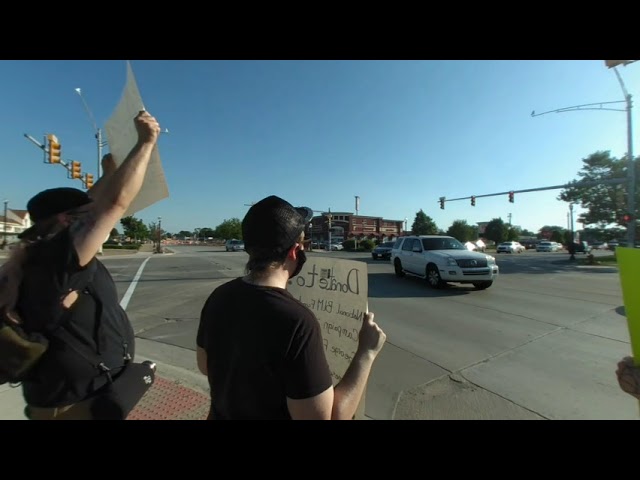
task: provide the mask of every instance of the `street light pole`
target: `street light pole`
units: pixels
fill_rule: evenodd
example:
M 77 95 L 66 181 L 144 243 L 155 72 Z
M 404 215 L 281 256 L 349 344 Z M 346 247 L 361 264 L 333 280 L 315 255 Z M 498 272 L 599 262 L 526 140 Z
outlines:
M 7 225 L 8 205 L 8 200 L 4 199 L 4 223 L 3 236 L 2 249 L 6 249 L 7 245 Z
M 627 120 L 627 145 L 628 167 L 628 199 L 627 206 L 628 212 L 631 218 L 627 225 L 628 247 L 633 249 L 635 245 L 636 213 L 635 196 L 635 162 L 633 154 L 632 125 L 632 96 L 628 92 L 617 68 L 613 68 L 625 97 L 625 101 Z
M 158 228 L 157 237 L 157 242 L 158 240 L 157 249 L 157 253 L 162 253 L 161 242 L 161 237 L 162 233 L 161 226 L 161 218 L 159 215 L 158 220 L 158 225 L 157 230 Z
M 575 236 L 574 231 L 573 208 L 573 203 L 569 204 L 570 227 L 571 236 L 570 240 L 569 251 L 571 255 L 569 260 L 575 260 Z
M 627 181 L 628 185 L 627 190 L 627 210 L 631 218 L 627 225 L 627 236 L 628 246 L 632 249 L 635 245 L 636 210 L 635 199 L 635 163 L 633 155 L 632 126 L 632 97 L 628 92 L 622 79 L 615 65 L 613 69 L 619 82 L 626 100 L 586 104 L 562 108 L 537 114 L 533 110 L 530 116 L 534 117 L 552 113 L 560 113 L 572 111 L 589 110 L 598 110 L 626 112 L 627 122 L 627 150 L 628 164 Z M 626 104 L 624 109 L 617 108 L 603 107 L 603 105 L 621 104 L 622 103 Z
M 359 213 L 360 196 L 355 196 L 355 205 L 356 217 L 358 217 Z M 358 248 L 358 238 L 356 233 L 355 235 L 355 221 L 354 224 L 354 243 L 356 252 Z
M 102 140 L 102 130 L 98 126 L 93 115 L 91 110 L 88 105 L 82 93 L 81 88 L 75 88 L 76 93 L 78 94 L 88 115 L 93 127 L 95 132 L 95 136 L 97 144 L 97 155 L 96 178 L 96 184 L 102 175 L 101 161 L 102 159 L 102 148 L 107 145 L 107 142 Z M 97 253 L 101 255 L 103 254 L 103 248 L 101 244 Z

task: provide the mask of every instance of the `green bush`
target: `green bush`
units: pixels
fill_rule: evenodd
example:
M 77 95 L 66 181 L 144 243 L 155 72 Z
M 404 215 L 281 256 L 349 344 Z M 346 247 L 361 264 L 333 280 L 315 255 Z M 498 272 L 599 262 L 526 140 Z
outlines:
M 355 249 L 355 241 L 353 240 L 347 240 L 343 242 L 343 246 L 345 250 L 350 251 L 356 250 Z
M 359 242 L 358 243 L 358 247 L 364 251 L 370 251 L 374 249 L 376 245 L 374 241 L 370 239 L 366 239 Z

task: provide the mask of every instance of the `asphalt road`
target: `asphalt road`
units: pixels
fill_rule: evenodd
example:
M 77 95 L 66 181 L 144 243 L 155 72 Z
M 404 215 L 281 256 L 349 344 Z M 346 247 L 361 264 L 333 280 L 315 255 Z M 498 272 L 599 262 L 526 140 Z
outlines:
M 416 278 L 396 278 L 388 261 L 373 261 L 369 255 L 338 252 L 312 254 L 363 260 L 369 266 L 369 308 L 375 312 L 377 321 L 387 334 L 387 342 L 374 366 L 367 391 L 366 412 L 370 418 L 381 419 L 638 419 L 638 403 L 619 390 L 614 373 L 616 362 L 631 351 L 617 270 L 611 267 L 582 267 L 570 264 L 565 253 L 544 253 L 528 252 L 518 255 L 499 255 L 500 277 L 489 290 L 477 291 L 472 286 L 455 286 L 442 290 L 431 290 L 424 281 Z M 195 340 L 200 310 L 209 293 L 217 286 L 242 274 L 247 255 L 243 252 L 224 252 L 219 247 L 177 247 L 172 255 L 150 255 L 129 302 L 127 309 L 137 334 L 146 347 L 180 362 L 194 364 Z M 103 258 L 113 276 L 123 297 L 147 254 Z

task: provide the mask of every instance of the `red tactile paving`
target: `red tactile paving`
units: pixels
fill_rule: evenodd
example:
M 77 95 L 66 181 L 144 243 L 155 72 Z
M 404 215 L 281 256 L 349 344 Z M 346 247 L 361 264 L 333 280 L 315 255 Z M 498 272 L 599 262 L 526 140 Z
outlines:
M 169 380 L 156 376 L 154 384 L 144 396 L 127 418 L 127 420 L 206 420 L 210 406 L 210 396 L 183 386 L 177 382 Z

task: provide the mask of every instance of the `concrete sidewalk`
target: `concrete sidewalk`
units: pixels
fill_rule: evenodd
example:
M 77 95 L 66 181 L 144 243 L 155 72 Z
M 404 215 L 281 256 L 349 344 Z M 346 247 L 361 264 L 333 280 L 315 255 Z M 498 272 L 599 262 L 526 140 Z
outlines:
M 209 412 L 210 400 L 206 378 L 189 371 L 157 362 L 157 373 L 155 382 L 136 407 L 130 414 L 127 420 L 205 420 Z M 3 384 L 0 388 L 0 420 L 27 420 L 24 414 L 25 403 L 22 394 L 22 388 Z M 141 356 L 136 356 L 136 361 L 141 362 L 149 359 Z

